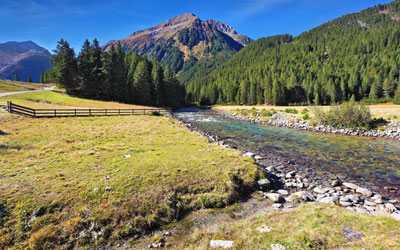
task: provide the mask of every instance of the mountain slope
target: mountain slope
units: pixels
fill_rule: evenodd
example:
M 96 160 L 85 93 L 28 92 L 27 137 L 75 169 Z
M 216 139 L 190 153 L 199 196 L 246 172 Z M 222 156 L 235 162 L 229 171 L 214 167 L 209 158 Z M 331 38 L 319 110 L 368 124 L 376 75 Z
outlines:
M 50 68 L 51 68 L 50 59 L 51 61 L 51 54 L 45 49 L 39 46 L 31 41 L 24 42 L 8 42 L 0 44 L 0 79 L 13 79 L 16 72 L 20 81 L 26 81 L 29 76 L 35 82 L 39 82 L 40 78 L 40 74 Z
M 253 40 L 243 35 L 238 34 L 233 28 L 223 23 L 212 20 L 203 21 L 193 14 L 184 14 L 173 18 L 165 22 L 145 30 L 138 31 L 119 41 L 122 47 L 126 51 L 130 51 L 145 54 L 150 58 L 154 58 L 161 62 L 164 66 L 169 66 L 184 82 L 188 82 L 199 70 L 204 74 L 209 72 L 222 61 L 226 60 Z M 102 50 L 109 50 L 112 45 L 117 46 L 118 40 L 113 40 L 102 46 Z M 211 69 L 204 69 L 198 65 L 204 65 Z M 213 63 L 211 64 L 207 63 L 210 59 Z
M 400 1 L 397 0 L 389 4 L 376 6 L 354 14 L 347 15 L 317 27 L 294 38 L 288 35 L 259 39 L 242 50 L 206 77 L 192 81 L 187 88 L 189 96 L 193 102 L 250 104 L 267 103 L 279 105 L 292 103 L 311 104 L 327 104 L 349 100 L 359 100 L 368 98 L 374 100 L 382 98 L 390 99 L 400 91 L 399 85 L 400 43 Z

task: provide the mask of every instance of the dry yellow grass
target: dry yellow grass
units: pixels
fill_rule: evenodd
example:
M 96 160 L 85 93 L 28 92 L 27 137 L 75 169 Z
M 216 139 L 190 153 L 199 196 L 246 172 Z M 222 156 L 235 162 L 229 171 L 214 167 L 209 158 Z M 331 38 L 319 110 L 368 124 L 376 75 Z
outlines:
M 32 83 L 15 81 L 7 80 L 0 80 L 0 93 L 13 92 L 19 91 L 36 90 L 42 89 L 45 87 L 49 87 L 53 85 L 51 84 L 44 84 Z
M 374 118 L 378 118 L 382 117 L 383 118 L 397 121 L 400 120 L 400 106 L 392 103 L 381 104 L 371 105 L 367 106 L 370 108 L 371 113 Z M 245 106 L 220 106 L 216 105 L 218 106 L 213 106 L 213 109 L 223 111 L 230 112 L 237 109 L 252 109 L 253 107 L 259 110 L 264 109 L 273 109 L 281 111 L 285 110 L 287 108 L 296 109 L 300 113 L 305 108 L 310 109 L 313 107 L 318 107 L 327 110 L 331 107 L 329 106 L 275 106 L 267 105 Z

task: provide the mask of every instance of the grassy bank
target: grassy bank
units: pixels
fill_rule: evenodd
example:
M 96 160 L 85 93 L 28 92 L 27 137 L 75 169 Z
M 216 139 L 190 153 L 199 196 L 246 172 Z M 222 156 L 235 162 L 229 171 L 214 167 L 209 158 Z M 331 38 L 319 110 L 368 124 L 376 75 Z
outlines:
M 312 205 L 304 205 L 293 210 L 283 211 L 271 211 L 259 216 L 235 221 L 220 221 L 214 224 L 197 229 L 183 237 L 172 238 L 169 242 L 171 249 L 209 249 L 210 240 L 228 240 L 234 242 L 232 249 L 271 249 L 271 244 L 280 244 L 284 246 L 289 250 L 306 249 L 394 249 L 400 249 L 400 223 L 388 217 L 382 216 L 375 216 L 355 213 L 343 208 L 332 206 L 316 204 Z M 351 227 L 353 231 L 362 232 L 364 236 L 358 241 L 351 242 L 347 240 L 343 232 L 344 227 Z M 260 227 L 269 228 L 271 232 L 259 232 Z
M 11 92 L 24 91 L 31 90 L 35 90 L 42 89 L 45 87 L 53 86 L 50 84 L 42 84 L 34 83 L 22 82 L 6 80 L 0 80 L 0 93 Z
M 240 153 L 209 144 L 206 139 L 190 132 L 176 121 L 163 117 L 141 116 L 34 119 L 8 114 L 0 116 L 0 129 L 10 133 L 0 136 L 0 242 L 0 249 L 7 248 L 54 249 L 61 247 L 108 245 L 124 240 L 131 239 L 153 228 L 176 220 L 179 214 L 204 207 L 221 207 L 231 202 L 237 197 L 240 186 L 252 186 L 258 175 L 257 169 L 251 160 L 242 157 Z M 10 96 L 5 99 L 29 106 L 42 107 L 68 106 L 79 107 L 125 107 L 125 105 L 78 99 L 52 92 L 41 92 L 31 94 Z M 243 181 L 242 185 L 238 184 L 234 176 Z
M 383 118 L 389 120 L 400 121 L 400 105 L 389 103 L 385 103 L 383 104 L 369 105 L 370 110 L 373 118 Z M 238 109 L 251 109 L 254 107 L 259 110 L 265 109 L 269 110 L 273 109 L 282 112 L 288 108 L 297 110 L 300 115 L 302 111 L 305 107 L 310 110 L 313 106 L 278 106 L 260 105 L 258 106 L 214 106 L 213 109 L 222 111 L 231 112 Z M 331 106 L 316 106 L 324 110 L 328 110 Z M 313 112 L 310 112 L 311 117 Z

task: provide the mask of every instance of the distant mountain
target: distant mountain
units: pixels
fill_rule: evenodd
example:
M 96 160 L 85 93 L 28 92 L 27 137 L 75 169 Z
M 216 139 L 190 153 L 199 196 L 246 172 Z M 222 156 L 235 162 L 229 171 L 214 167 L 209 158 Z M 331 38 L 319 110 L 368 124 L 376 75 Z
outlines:
M 19 42 L 11 41 L 13 42 L 0 43 L 0 79 L 9 79 L 13 80 L 16 72 L 20 81 L 26 81 L 29 76 L 33 82 L 39 82 L 41 73 L 52 67 L 50 63 L 51 55 L 48 50 L 44 48 L 39 46 L 31 41 Z
M 196 74 L 206 75 L 222 62 L 227 60 L 238 51 L 250 43 L 253 39 L 237 33 L 234 28 L 218 21 L 212 20 L 203 21 L 193 14 L 183 14 L 160 24 L 147 29 L 135 32 L 124 39 L 120 40 L 123 50 L 128 51 L 136 52 L 140 54 L 146 54 L 150 59 L 155 58 L 164 65 L 170 67 L 174 72 L 179 74 L 180 79 L 186 82 L 190 81 Z M 113 40 L 102 46 L 103 50 L 109 50 L 112 45 L 117 46 L 118 40 Z
M 224 103 L 253 105 L 266 103 L 278 105 L 295 104 L 329 104 L 352 100 L 357 101 L 367 99 L 373 102 L 384 101 L 390 101 L 393 97 L 400 98 L 400 0 L 396 0 L 388 4 L 375 6 L 357 13 L 349 14 L 319 26 L 294 38 L 289 35 L 284 35 L 260 39 L 247 46 L 205 77 L 195 78 L 187 87 L 188 95 L 193 102 L 199 102 L 207 104 Z

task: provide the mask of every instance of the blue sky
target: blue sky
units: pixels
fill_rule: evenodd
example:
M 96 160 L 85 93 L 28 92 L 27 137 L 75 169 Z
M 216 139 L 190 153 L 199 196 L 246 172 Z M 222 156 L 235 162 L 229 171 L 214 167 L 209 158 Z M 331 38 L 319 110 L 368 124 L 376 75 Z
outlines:
M 246 0 L 179 0 L 175 1 L 165 0 L 74 0 L 0 0 L 0 42 L 31 40 L 50 50 L 54 49 L 57 41 L 61 38 L 67 39 L 78 53 L 85 38 L 92 39 L 96 37 L 102 44 L 114 39 L 121 39 L 138 30 L 147 28 L 184 13 L 194 13 L 203 20 L 212 19 L 224 22 L 234 27 L 240 33 L 255 39 L 262 37 L 288 33 L 293 35 L 297 35 L 318 25 L 346 14 L 356 12 L 380 3 L 387 3 L 392 1 L 384 0 Z

